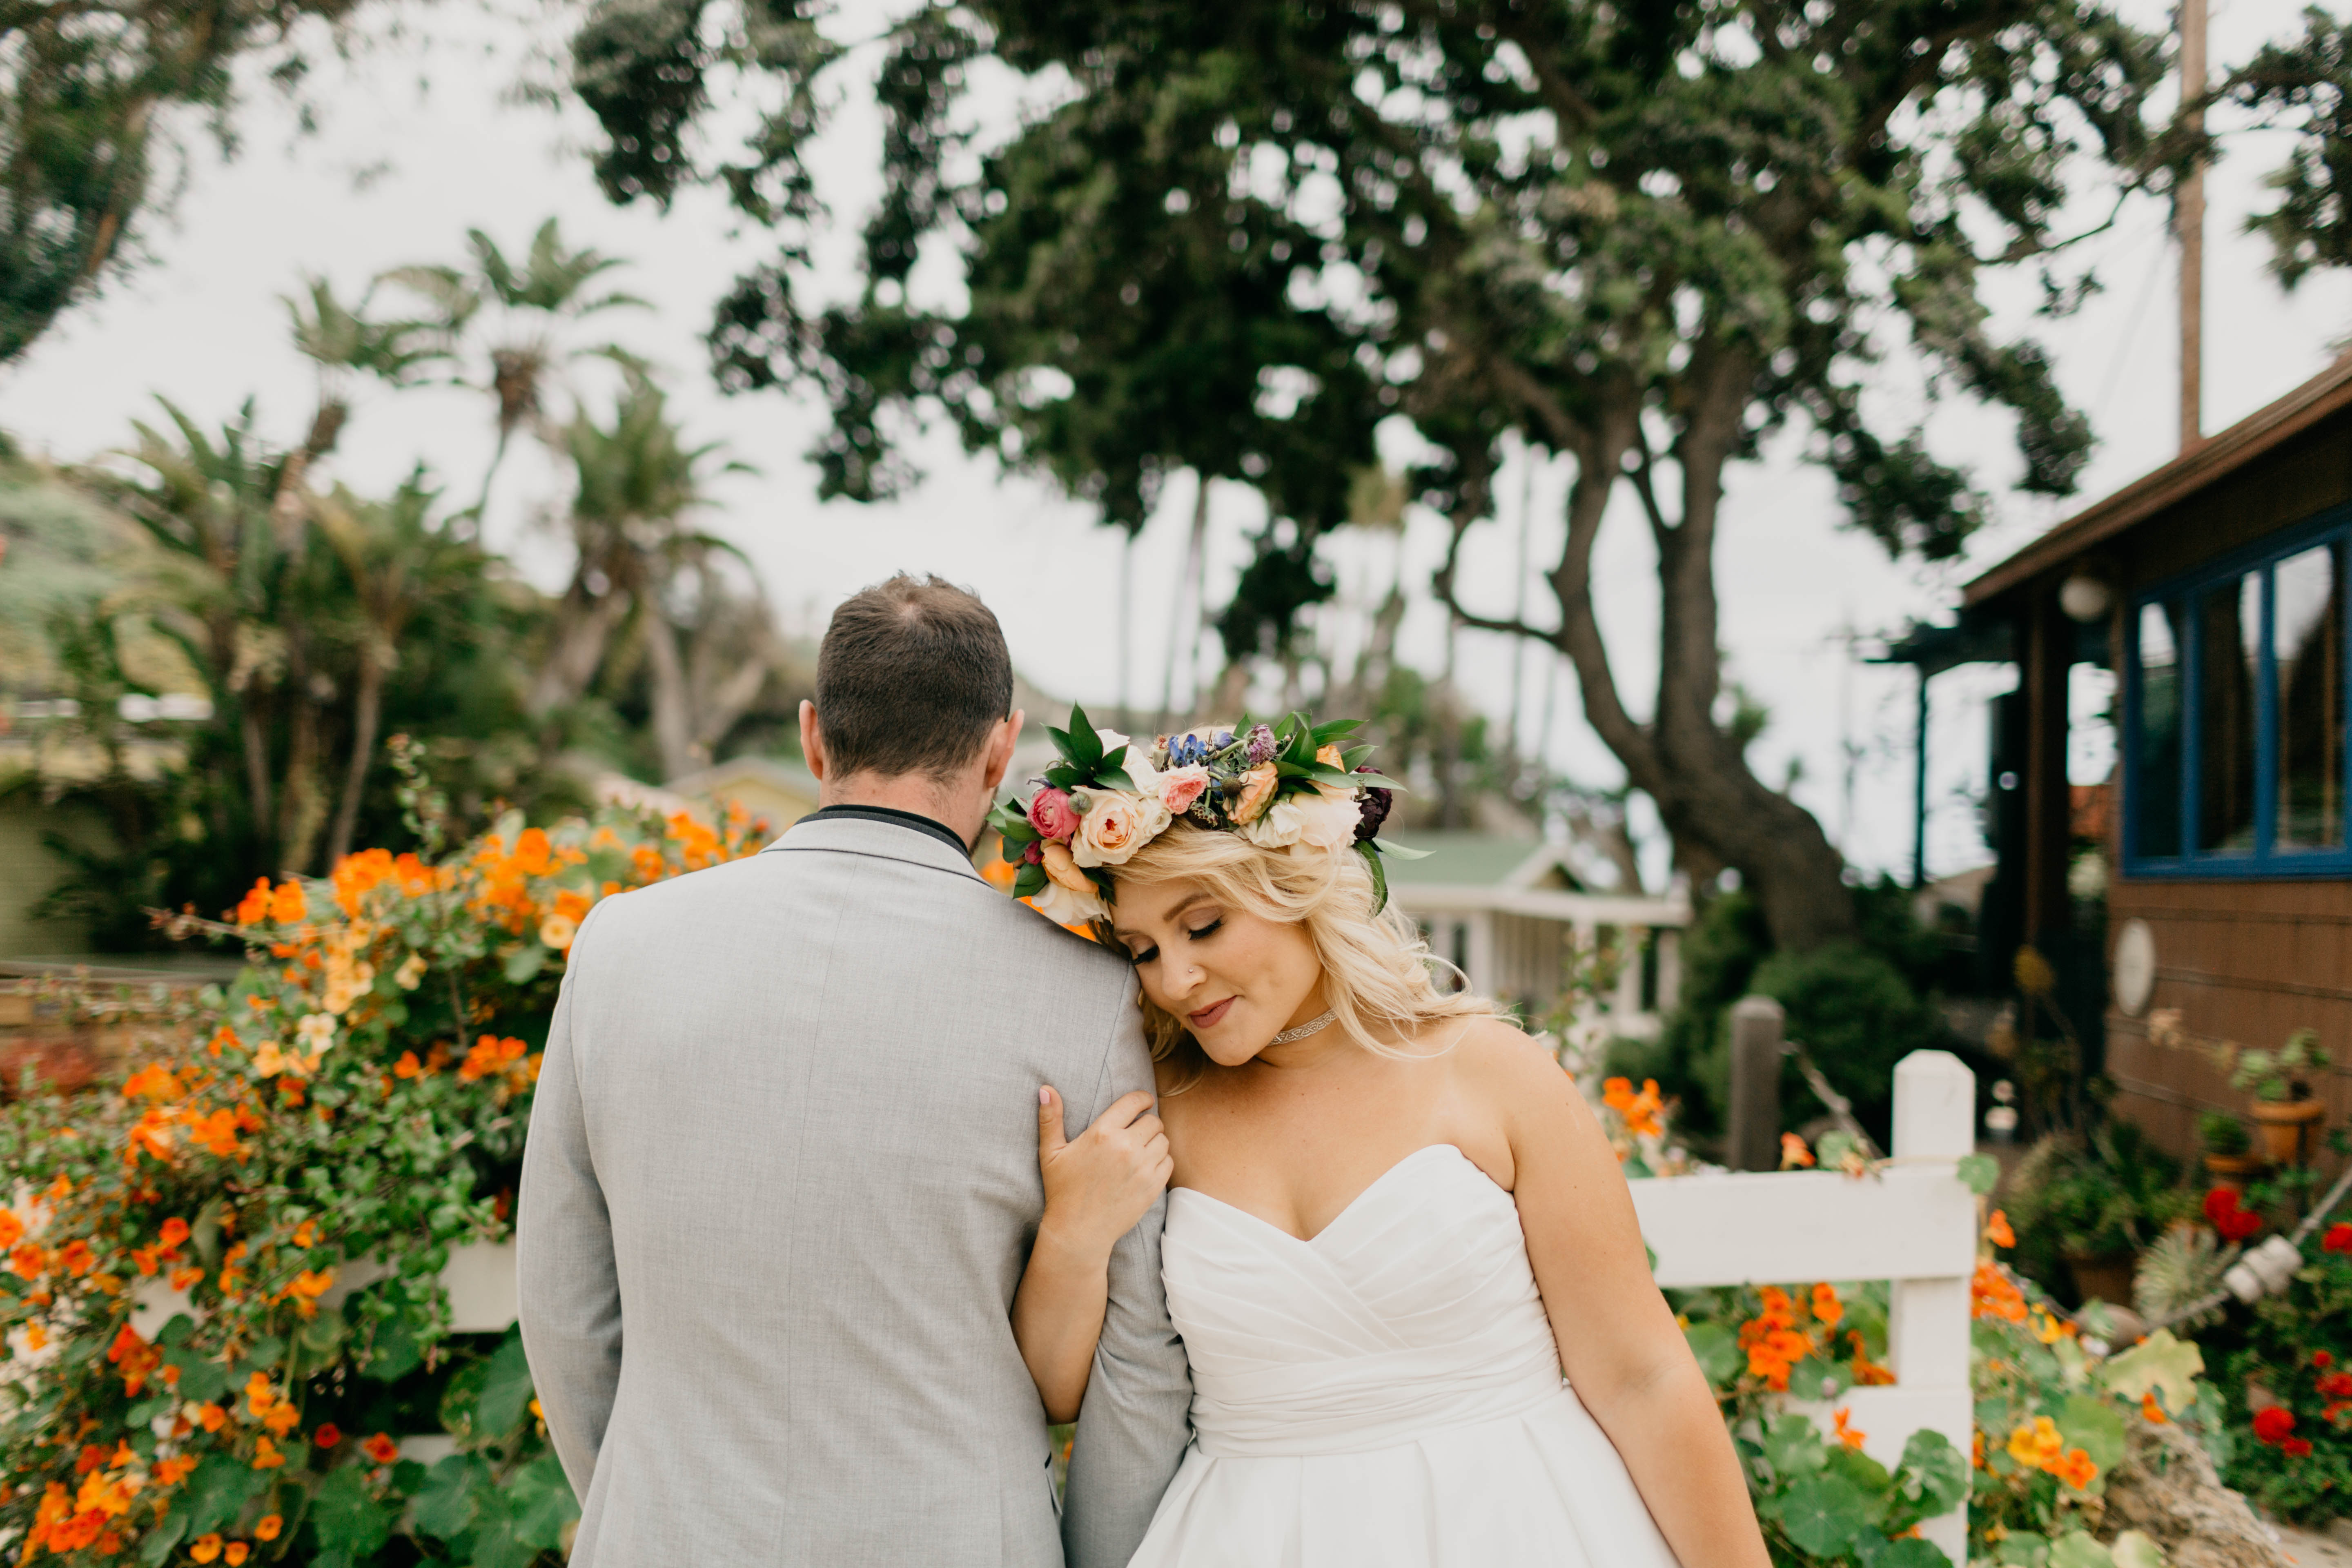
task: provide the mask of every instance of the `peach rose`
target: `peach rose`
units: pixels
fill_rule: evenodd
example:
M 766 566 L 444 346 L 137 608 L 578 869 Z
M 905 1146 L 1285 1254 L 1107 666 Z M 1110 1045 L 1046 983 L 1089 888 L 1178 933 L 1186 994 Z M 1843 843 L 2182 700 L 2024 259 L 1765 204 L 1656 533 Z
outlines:
M 1050 883 L 1071 892 L 1094 896 L 1097 890 L 1092 881 L 1078 866 L 1070 848 L 1059 842 L 1048 842 L 1044 845 L 1041 862 Z
M 1276 765 L 1270 762 L 1260 763 L 1244 774 L 1244 786 L 1232 808 L 1231 816 L 1236 824 L 1246 825 L 1255 820 L 1266 808 L 1270 803 L 1278 780 Z
M 1344 756 L 1338 745 L 1327 743 L 1319 748 L 1315 754 L 1315 760 L 1318 763 L 1335 769 L 1345 771 Z
M 1172 770 L 1160 776 L 1160 797 L 1161 805 L 1172 816 L 1181 815 L 1192 807 L 1205 791 L 1210 781 L 1207 770 L 1198 764 Z

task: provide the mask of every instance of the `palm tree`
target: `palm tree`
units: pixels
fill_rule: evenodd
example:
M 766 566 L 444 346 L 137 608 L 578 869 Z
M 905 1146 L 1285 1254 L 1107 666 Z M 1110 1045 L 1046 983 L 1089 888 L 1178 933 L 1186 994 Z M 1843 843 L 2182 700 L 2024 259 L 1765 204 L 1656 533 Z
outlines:
M 436 599 L 466 593 L 481 574 L 479 549 L 431 521 L 431 510 L 440 492 L 427 488 L 421 467 L 385 502 L 364 500 L 339 486 L 331 495 L 308 497 L 310 514 L 351 580 L 362 616 L 351 721 L 350 755 L 322 863 L 331 867 L 350 851 L 368 773 L 374 760 L 387 678 L 398 665 L 404 635 L 412 618 Z
M 752 471 L 739 462 L 719 462 L 719 443 L 688 447 L 668 415 L 663 393 L 643 371 L 630 370 L 609 426 L 583 410 L 566 426 L 562 436 L 578 483 L 570 520 L 578 552 L 573 576 L 558 605 L 551 649 L 527 700 L 529 710 L 543 716 L 580 699 L 593 680 L 614 636 L 635 610 L 652 678 L 655 738 L 663 768 L 670 777 L 689 770 L 696 758 L 695 698 L 688 660 L 680 651 L 667 600 L 690 571 L 698 575 L 709 598 L 720 582 L 709 569 L 720 558 L 742 559 L 734 545 L 687 525 L 690 515 L 709 504 L 709 484 L 719 473 Z
M 561 429 L 547 412 L 549 385 L 565 364 L 585 356 L 614 358 L 628 368 L 637 362 L 612 343 L 566 348 L 558 339 L 570 323 L 614 308 L 645 308 L 646 300 L 623 292 L 591 293 L 591 284 L 625 262 L 588 247 L 566 250 L 555 218 L 541 224 L 519 267 L 482 229 L 467 230 L 471 266 L 420 265 L 392 269 L 383 278 L 425 299 L 450 353 L 478 365 L 479 387 L 495 401 L 497 442 L 470 516 L 478 521 L 486 511 L 494 480 L 516 431 L 526 427 L 551 446 L 562 446 Z M 477 352 L 466 346 L 474 337 L 485 340 Z

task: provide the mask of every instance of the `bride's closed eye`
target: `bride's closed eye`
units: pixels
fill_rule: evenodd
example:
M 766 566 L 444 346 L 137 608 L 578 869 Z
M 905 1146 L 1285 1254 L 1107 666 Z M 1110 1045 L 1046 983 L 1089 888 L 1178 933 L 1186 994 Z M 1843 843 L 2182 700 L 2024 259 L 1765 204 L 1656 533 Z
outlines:
M 1192 942 L 1202 941 L 1214 934 L 1223 925 L 1223 916 L 1219 914 L 1201 926 L 1186 928 L 1185 936 Z M 1139 952 L 1130 951 L 1131 963 L 1139 966 L 1154 962 L 1160 954 L 1157 944 Z

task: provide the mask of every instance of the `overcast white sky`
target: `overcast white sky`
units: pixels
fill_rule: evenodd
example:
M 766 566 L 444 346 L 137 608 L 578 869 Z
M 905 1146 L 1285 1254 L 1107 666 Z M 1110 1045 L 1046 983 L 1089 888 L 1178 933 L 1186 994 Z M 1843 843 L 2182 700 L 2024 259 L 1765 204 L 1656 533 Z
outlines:
M 1024 672 L 1103 712 L 1118 705 L 1118 535 L 1045 488 L 962 456 L 944 433 L 916 448 L 929 479 L 910 499 L 881 508 L 815 501 L 815 473 L 800 457 L 821 419 L 815 407 L 781 395 L 722 398 L 705 373 L 700 339 L 712 300 L 763 249 L 760 234 L 738 235 L 709 193 L 690 193 L 668 214 L 606 204 L 578 152 L 585 123 L 508 101 L 530 49 L 561 37 L 560 12 L 446 7 L 414 13 L 424 32 L 320 73 L 324 129 L 307 138 L 267 93 L 254 97 L 237 159 L 198 158 L 173 223 L 152 237 L 158 262 L 72 314 L 0 378 L 0 426 L 36 448 L 75 458 L 122 442 L 160 393 L 205 420 L 226 419 L 251 395 L 276 438 L 295 439 L 313 399 L 310 370 L 287 344 L 281 296 L 315 273 L 353 294 L 388 266 L 457 257 L 469 225 L 519 249 L 544 216 L 560 216 L 567 237 L 631 259 L 623 283 L 658 310 L 605 317 L 612 335 L 660 364 L 693 438 L 721 441 L 761 472 L 727 480 L 712 527 L 747 550 L 794 628 L 816 628 L 839 597 L 902 567 L 971 584 L 996 607 Z M 1958 584 L 2074 509 L 2168 458 L 2175 450 L 2173 262 L 2161 208 L 2146 203 L 2096 242 L 2106 292 L 2068 322 L 2039 325 L 2070 396 L 2091 414 L 2101 442 L 2077 503 L 2005 496 L 1961 569 L 1895 566 L 1867 540 L 1841 530 L 1827 478 L 1797 460 L 1797 437 L 1732 476 L 1718 563 L 1728 674 L 1770 706 L 1773 723 L 1756 752 L 1769 779 L 1800 767 L 1799 795 L 1864 868 L 1908 868 L 1913 679 L 1855 660 L 1849 637 L 1950 612 Z M 2215 172 L 2209 187 L 2205 428 L 2219 430 L 2316 373 L 2352 324 L 2352 279 L 2319 277 L 2288 298 L 2264 274 L 2263 244 L 2238 232 L 2281 145 L 2246 141 Z M 470 498 L 490 449 L 485 406 L 470 393 L 434 391 L 367 396 L 334 471 L 359 488 L 388 486 L 421 458 Z M 1606 784 L 1619 770 L 1580 718 L 1572 679 L 1497 638 L 1461 636 L 1458 677 L 1482 708 L 1501 718 L 1519 691 L 1521 730 L 1576 776 Z M 1980 786 L 1986 699 L 2008 676 L 1963 669 L 1936 682 L 1930 871 L 1954 870 L 1984 858 L 1968 797 Z M 1192 495 L 1180 480 L 1134 549 L 1135 613 L 1128 629 L 1133 700 L 1157 706 Z M 1605 531 L 1598 564 L 1605 625 L 1632 700 L 1654 676 L 1654 585 L 1643 529 L 1623 515 Z M 490 535 L 542 578 L 560 571 L 563 553 L 530 514 L 561 489 L 554 469 L 527 453 L 501 476 Z M 818 168 L 845 242 L 877 185 L 876 128 L 852 82 Z M 1498 486 L 1505 518 L 1475 541 L 1465 577 L 1496 608 L 1513 601 L 1524 471 L 1515 462 Z M 1343 586 L 1325 632 L 1341 637 L 1386 587 L 1401 558 L 1390 539 L 1340 538 L 1328 546 Z M 2007 426 L 1965 409 L 1930 424 L 1937 450 L 2002 478 L 2016 468 Z M 2290 0 L 2219 0 L 2211 29 L 2217 64 L 2297 26 Z M 1212 495 L 1211 601 L 1222 602 L 1259 510 L 1239 489 Z M 1534 560 L 1557 544 L 1563 468 L 1534 476 Z M 1445 663 L 1444 614 L 1424 604 L 1406 625 L 1406 651 L 1433 673 Z M 1402 570 L 1423 584 L 1444 542 L 1434 518 L 1414 516 L 1402 546 Z M 895 8 L 848 6 L 836 36 L 866 37 Z M 1894 405 L 1916 397 L 1912 369 L 1898 360 L 1884 372 Z M 2107 757 L 2094 737 L 2078 748 L 2077 779 L 2104 777 Z M 2000 323 L 2023 330 L 2031 298 L 2021 279 Z M 1009 115 L 1013 89 L 998 81 L 987 101 Z M 2150 26 L 2163 8 L 2132 0 Z

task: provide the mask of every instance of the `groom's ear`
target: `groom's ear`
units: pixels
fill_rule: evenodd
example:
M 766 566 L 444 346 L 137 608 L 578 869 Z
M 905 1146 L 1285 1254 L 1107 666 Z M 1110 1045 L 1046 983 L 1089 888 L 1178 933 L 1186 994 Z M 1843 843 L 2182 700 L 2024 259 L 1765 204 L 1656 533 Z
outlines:
M 998 728 L 991 739 L 985 757 L 985 785 L 992 795 L 1001 785 L 1007 772 L 1025 719 L 1024 710 L 1016 710 Z
M 804 763 L 812 775 L 822 784 L 827 773 L 827 758 L 814 701 L 804 699 L 799 704 L 798 721 Z

